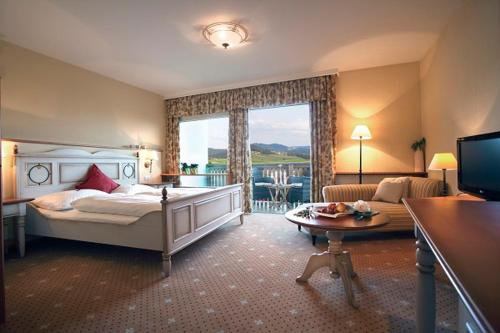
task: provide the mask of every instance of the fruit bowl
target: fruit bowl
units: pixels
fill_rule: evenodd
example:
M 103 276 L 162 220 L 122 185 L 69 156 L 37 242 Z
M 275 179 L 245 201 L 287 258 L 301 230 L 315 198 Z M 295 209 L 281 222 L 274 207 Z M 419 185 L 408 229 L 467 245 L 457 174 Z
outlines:
M 331 203 L 323 205 L 312 207 L 313 215 L 326 217 L 331 218 L 337 218 L 348 215 L 351 215 L 355 213 L 355 211 L 353 207 L 349 205 L 342 203 Z

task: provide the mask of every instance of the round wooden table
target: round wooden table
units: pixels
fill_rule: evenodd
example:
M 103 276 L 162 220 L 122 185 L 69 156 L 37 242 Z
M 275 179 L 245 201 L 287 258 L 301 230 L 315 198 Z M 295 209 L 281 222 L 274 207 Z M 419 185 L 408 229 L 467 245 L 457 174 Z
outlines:
M 352 216 L 346 216 L 334 219 L 320 216 L 316 216 L 309 218 L 296 216 L 297 213 L 305 209 L 305 207 L 300 207 L 286 213 L 284 218 L 300 226 L 324 230 L 329 241 L 329 245 L 328 250 L 322 253 L 313 254 L 309 259 L 302 275 L 296 278 L 296 282 L 306 282 L 312 275 L 317 270 L 322 267 L 330 267 L 330 276 L 334 278 L 341 278 L 344 286 L 349 304 L 357 309 L 358 306 L 352 288 L 352 283 L 351 279 L 357 276 L 353 269 L 350 252 L 342 249 L 342 241 L 345 231 L 359 231 L 381 227 L 389 222 L 389 217 L 381 213 L 372 217 L 367 219 L 357 220 Z

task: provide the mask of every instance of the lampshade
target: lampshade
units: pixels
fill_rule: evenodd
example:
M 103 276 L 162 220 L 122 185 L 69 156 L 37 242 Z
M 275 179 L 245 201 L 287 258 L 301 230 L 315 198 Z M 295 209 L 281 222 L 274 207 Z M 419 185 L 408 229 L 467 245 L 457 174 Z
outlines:
M 367 140 L 372 138 L 369 128 L 365 125 L 357 125 L 354 129 L 351 136 L 351 139 L 360 140 Z
M 452 153 L 438 153 L 434 154 L 433 158 L 429 166 L 429 170 L 440 170 L 444 169 L 449 170 L 456 170 L 457 168 L 457 161 Z
M 243 42 L 248 38 L 248 33 L 244 27 L 238 24 L 230 22 L 221 22 L 219 23 L 214 23 L 207 26 L 203 31 L 203 35 L 205 38 L 216 46 L 225 49 L 234 47 Z
M 157 161 L 159 159 L 158 152 L 153 150 L 144 150 L 144 159 L 149 160 Z

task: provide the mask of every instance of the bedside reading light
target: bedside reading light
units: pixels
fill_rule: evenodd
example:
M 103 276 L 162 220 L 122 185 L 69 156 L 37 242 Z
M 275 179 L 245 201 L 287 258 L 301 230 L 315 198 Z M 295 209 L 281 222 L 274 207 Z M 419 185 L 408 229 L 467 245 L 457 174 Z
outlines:
M 159 159 L 158 154 L 158 152 L 153 150 L 143 150 L 144 154 L 143 158 L 145 159 L 144 166 L 145 168 L 149 168 L 150 173 L 152 173 L 152 171 L 153 161 L 157 161 Z
M 445 197 L 448 193 L 447 189 L 446 174 L 446 170 L 457 170 L 457 161 L 452 153 L 435 153 L 433 158 L 428 168 L 430 170 L 442 170 L 443 176 L 443 189 L 442 193 Z

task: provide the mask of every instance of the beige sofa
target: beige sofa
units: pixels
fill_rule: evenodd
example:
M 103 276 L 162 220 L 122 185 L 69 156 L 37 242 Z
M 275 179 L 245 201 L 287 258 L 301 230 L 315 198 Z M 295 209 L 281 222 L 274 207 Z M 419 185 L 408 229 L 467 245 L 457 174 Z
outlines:
M 323 197 L 326 202 L 346 202 L 350 203 L 359 200 L 363 200 L 368 202 L 372 210 L 379 211 L 386 214 L 390 217 L 390 222 L 385 226 L 374 230 L 379 232 L 413 230 L 414 223 L 412 218 L 402 202 L 396 204 L 371 200 L 376 191 L 378 184 L 347 184 L 345 185 L 337 185 L 327 186 L 323 188 Z M 439 180 L 417 177 L 410 177 L 408 198 L 419 198 L 440 196 L 441 183 Z M 312 236 L 314 245 L 317 234 L 324 234 L 319 230 L 309 230 Z

